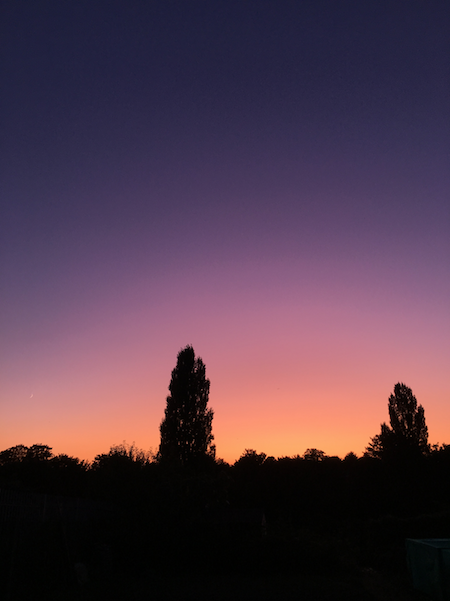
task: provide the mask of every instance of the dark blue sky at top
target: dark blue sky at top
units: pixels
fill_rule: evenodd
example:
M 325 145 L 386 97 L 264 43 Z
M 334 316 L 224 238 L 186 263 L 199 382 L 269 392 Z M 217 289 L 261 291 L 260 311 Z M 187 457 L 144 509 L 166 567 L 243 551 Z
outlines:
M 448 274 L 450 106 L 450 5 L 446 2 L 276 1 L 20 2 L 1 2 L 1 216 L 0 235 L 3 330 L 10 342 L 34 325 L 67 313 L 70 303 L 86 308 L 100 294 L 108 295 L 142 277 L 154 277 L 199 265 L 217 267 L 222 262 L 294 257 L 299 253 L 330 256 L 406 265 L 426 289 L 429 274 Z

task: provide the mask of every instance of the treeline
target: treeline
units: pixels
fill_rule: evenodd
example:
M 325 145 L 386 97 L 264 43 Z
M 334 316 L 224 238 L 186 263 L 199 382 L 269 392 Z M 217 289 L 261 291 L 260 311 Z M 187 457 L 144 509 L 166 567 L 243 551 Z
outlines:
M 148 451 L 124 443 L 112 447 L 108 453 L 99 455 L 90 463 L 64 454 L 54 455 L 50 446 L 38 444 L 29 447 L 19 445 L 0 452 L 0 487 L 20 491 L 110 500 L 127 505 L 154 503 L 171 485 L 181 488 L 169 492 L 180 497 L 185 492 L 192 496 L 199 495 L 196 504 L 200 513 L 207 508 L 228 504 L 245 507 L 261 507 L 273 517 L 294 520 L 305 512 L 317 513 L 324 511 L 337 517 L 349 515 L 374 516 L 388 512 L 398 513 L 446 507 L 450 499 L 450 445 L 434 446 L 425 454 L 406 461 L 401 457 L 383 460 L 371 457 L 368 453 L 358 458 L 352 451 L 342 459 L 336 456 L 329 456 L 317 449 L 309 449 L 301 456 L 275 458 L 248 448 L 232 466 L 219 459 L 207 458 L 203 463 L 185 467 L 164 464 Z M 203 482 L 201 491 L 195 483 Z M 161 505 L 167 508 L 167 499 Z M 187 484 L 183 493 L 182 482 Z
M 176 598 L 180 591 L 162 594 L 174 569 L 181 579 L 208 574 L 210 578 L 253 579 L 267 582 L 292 581 L 292 599 L 298 578 L 305 584 L 320 579 L 326 597 L 327 590 L 342 587 L 342 598 L 374 599 L 364 580 L 369 573 L 393 579 L 393 586 L 403 586 L 412 600 L 405 560 L 405 538 L 450 538 L 450 445 L 432 449 L 429 453 L 407 463 L 348 454 L 344 459 L 329 457 L 317 450 L 309 450 L 302 456 L 274 458 L 248 449 L 232 466 L 218 459 L 183 467 L 165 464 L 132 445 L 121 444 L 96 457 L 91 464 L 63 455 L 53 455 L 48 445 L 17 446 L 0 452 L 0 513 L 4 490 L 20 493 L 15 502 L 28 504 L 30 495 L 40 495 L 42 507 L 47 506 L 44 520 L 42 510 L 34 521 L 20 517 L 1 522 L 2 568 L 13 592 L 9 599 L 29 598 L 29 582 L 43 593 L 41 598 L 54 599 L 66 591 L 92 591 L 92 598 L 120 598 L 130 580 L 141 586 L 150 571 L 156 599 Z M 82 513 L 68 510 L 75 505 L 85 508 Z M 206 592 L 197 598 L 215 598 Z M 12 551 L 15 563 L 9 568 Z M 51 504 L 59 509 L 49 512 Z M 245 598 L 253 598 L 248 590 Z M 239 599 L 234 590 L 229 593 Z
M 275 458 L 248 448 L 233 465 L 216 458 L 212 432 L 213 411 L 208 407 L 209 384 L 203 363 L 189 346 L 181 350 L 170 383 L 158 452 L 153 454 L 123 442 L 88 463 L 64 454 L 55 455 L 48 445 L 16 446 L 0 452 L 0 567 L 8 601 L 23 599 L 203 599 L 284 599 L 366 601 L 419 599 L 412 590 L 406 567 L 405 538 L 450 538 L 450 445 L 429 446 L 424 411 L 408 387 L 398 382 L 388 400 L 389 424 L 382 423 L 380 434 L 372 437 L 362 458 L 350 452 L 343 459 L 309 448 L 300 456 Z

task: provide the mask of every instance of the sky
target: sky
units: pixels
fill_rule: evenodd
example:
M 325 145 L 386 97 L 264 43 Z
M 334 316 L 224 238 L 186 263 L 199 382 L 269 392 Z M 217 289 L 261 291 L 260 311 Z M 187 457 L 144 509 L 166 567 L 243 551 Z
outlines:
M 206 364 L 217 456 L 233 463 L 247 448 L 277 457 L 301 454 L 309 447 L 342 457 L 351 450 L 359 456 L 388 416 L 387 403 L 397 381 L 407 384 L 424 407 L 430 443 L 450 443 L 450 5 L 447 1 L 209 0 L 46 1 L 2 0 L 0 7 L 0 210 L 0 448 L 40 443 L 88 461 L 123 441 L 157 452 L 171 373 L 179 351 L 189 343 Z

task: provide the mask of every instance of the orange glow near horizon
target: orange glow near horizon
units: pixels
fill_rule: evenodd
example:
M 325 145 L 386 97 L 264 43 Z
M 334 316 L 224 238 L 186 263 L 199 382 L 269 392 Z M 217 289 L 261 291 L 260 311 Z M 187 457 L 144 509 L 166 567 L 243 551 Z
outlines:
M 341 336 L 344 323 L 328 338 L 326 351 L 321 352 L 324 337 L 317 343 L 316 331 L 303 329 L 303 351 L 294 332 L 288 338 L 281 328 L 277 337 L 275 327 L 259 333 L 258 323 L 251 324 L 247 321 L 244 330 L 246 336 L 240 346 L 234 343 L 236 332 L 225 323 L 217 342 L 206 341 L 208 324 L 197 335 L 185 333 L 186 343 L 193 343 L 196 353 L 203 358 L 211 384 L 210 405 L 214 410 L 213 430 L 218 456 L 232 464 L 248 447 L 275 457 L 302 455 L 307 448 L 319 448 L 327 454 L 344 457 L 350 450 L 361 456 L 370 438 L 379 432 L 380 422 L 388 421 L 387 402 L 395 383 L 401 380 L 412 388 L 418 402 L 424 406 L 431 444 L 448 442 L 450 412 L 442 365 L 436 364 L 423 370 L 425 354 L 411 346 L 398 361 L 395 346 L 381 354 L 380 346 L 356 344 L 355 337 L 344 353 Z M 170 333 L 168 340 L 149 361 L 146 332 L 140 337 L 135 333 L 135 347 L 125 344 L 123 326 L 76 335 L 63 354 L 56 347 L 39 356 L 39 368 L 29 380 L 4 390 L 5 398 L 14 394 L 18 400 L 5 418 L 2 448 L 22 444 L 47 443 L 55 454 L 64 453 L 91 461 L 97 454 L 106 453 L 112 445 L 134 442 L 138 447 L 156 452 L 159 444 L 159 425 L 163 417 L 171 370 L 175 367 L 177 351 L 184 345 L 174 344 L 175 332 Z M 268 334 L 271 344 L 266 346 L 264 339 Z
M 410 386 L 425 412 L 431 442 L 447 442 L 450 429 L 450 410 L 446 360 L 448 343 L 439 316 L 417 303 L 387 300 L 371 286 L 356 294 L 339 286 L 315 292 L 320 302 L 306 296 L 300 286 L 287 280 L 275 290 L 256 282 L 254 288 L 237 287 L 239 293 L 228 294 L 226 281 L 214 293 L 193 295 L 180 309 L 174 302 L 171 290 L 150 308 L 136 304 L 118 318 L 114 304 L 100 303 L 87 321 L 58 326 L 58 336 L 48 337 L 44 342 L 12 349 L 6 361 L 6 378 L 2 390 L 3 406 L 9 405 L 3 417 L 2 448 L 39 442 L 51 446 L 55 453 L 65 453 L 89 460 L 124 441 L 156 452 L 171 374 L 179 349 L 190 343 L 203 359 L 211 382 L 210 405 L 215 411 L 213 426 L 218 457 L 233 463 L 248 447 L 275 457 L 302 454 L 309 447 L 319 448 L 329 455 L 362 454 L 371 437 L 379 432 L 380 423 L 388 420 L 387 401 L 398 380 Z M 138 288 L 129 291 L 133 298 L 146 296 L 146 289 Z M 270 281 L 281 278 L 278 267 Z M 201 290 L 203 282 L 193 283 L 192 287 Z
M 276 457 L 299 455 L 313 447 L 343 458 L 349 451 L 360 455 L 388 417 L 387 402 L 396 382 L 404 382 L 424 407 L 430 443 L 450 443 L 450 332 L 448 114 L 448 3 L 437 3 L 431 13 L 425 3 L 405 3 L 401 11 L 373 2 L 340 3 L 300 2 L 202 2 L 194 11 L 189 3 L 111 2 L 106 20 L 102 2 L 59 2 L 55 12 L 38 3 L 8 2 L 2 16 L 4 35 L 0 199 L 0 450 L 20 444 L 44 443 L 59 452 L 90 460 L 124 441 L 156 452 L 172 372 L 180 349 L 190 344 L 206 364 L 217 456 L 232 464 L 248 448 Z

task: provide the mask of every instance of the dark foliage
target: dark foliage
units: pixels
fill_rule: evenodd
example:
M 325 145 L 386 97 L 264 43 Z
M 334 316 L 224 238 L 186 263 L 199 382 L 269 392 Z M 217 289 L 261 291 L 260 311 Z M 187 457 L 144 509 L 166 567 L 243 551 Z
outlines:
M 124 598 L 189 599 L 297 599 L 300 593 L 305 601 L 321 599 L 371 601 L 382 599 L 401 601 L 421 599 L 412 589 L 406 568 L 405 538 L 450 538 L 450 447 L 442 444 L 428 448 L 423 413 L 408 388 L 398 385 L 389 401 L 392 434 L 415 442 L 410 446 L 419 450 L 420 461 L 381 461 L 367 454 L 361 458 L 349 452 L 343 460 L 310 448 L 301 456 L 277 458 L 247 448 L 233 466 L 213 459 L 207 445 L 201 462 L 177 456 L 175 460 L 155 460 L 152 454 L 125 443 L 111 447 L 108 453 L 97 455 L 91 466 L 65 454 L 55 456 L 47 445 L 19 446 L 0 452 L 0 576 L 5 584 L 6 599 L 120 599 Z M 189 346 L 172 374 L 170 402 L 182 397 L 180 381 L 203 383 L 202 409 L 213 418 L 206 407 L 209 385 L 201 362 Z M 191 415 L 174 410 L 174 415 Z
M 311 448 L 306 450 L 303 456 L 305 460 L 318 462 L 324 460 L 326 456 L 324 452 L 324 451 L 313 448 Z
M 0 453 L 0 465 L 4 465 L 22 463 L 36 463 L 46 461 L 50 459 L 53 456 L 51 447 L 40 444 L 35 444 L 30 447 L 27 447 L 23 445 L 18 445 L 5 450 Z
M 450 467 L 449 446 L 436 447 L 418 463 L 409 466 L 348 455 L 345 460 L 308 453 L 303 456 L 275 458 L 248 449 L 232 467 L 218 460 L 201 470 L 152 461 L 151 455 L 125 444 L 112 447 L 107 454 L 98 455 L 90 468 L 80 473 L 80 461 L 63 455 L 28 463 L 22 461 L 27 452 L 9 451 L 0 455 L 11 459 L 0 466 L 0 525 L 3 531 L 0 552 L 9 599 L 43 598 L 48 599 L 66 598 L 107 599 L 126 598 L 131 582 L 137 598 L 198 598 L 295 599 L 301 589 L 303 599 L 416 599 L 407 577 L 404 543 L 406 537 L 450 537 L 450 485 L 446 476 Z M 62 473 L 73 483 L 68 497 L 60 496 Z M 4 491 L 6 469 L 9 489 L 14 488 L 20 475 L 20 490 Z M 223 598 L 214 594 L 221 589 L 227 593 Z M 43 466 L 49 469 L 41 479 Z M 383 584 L 385 593 L 376 593 Z
M 416 459 L 429 452 L 428 437 L 428 430 L 426 425 L 423 406 L 419 405 L 411 389 L 402 383 L 397 383 L 394 388 L 394 394 L 390 394 L 388 405 L 390 420 L 390 427 L 385 423 L 381 423 L 381 433 L 372 438 L 366 450 L 367 457 L 389 460 L 407 460 Z
M 71 494 L 82 489 L 84 477 L 88 468 L 88 463 L 64 454 L 54 455 L 49 445 L 35 444 L 30 447 L 19 445 L 5 450 L 0 453 L 0 478 L 4 485 L 22 488 L 31 488 L 36 491 L 43 491 L 56 494 Z
M 209 397 L 210 383 L 205 374 L 205 365 L 200 357 L 196 358 L 192 346 L 187 346 L 179 352 L 176 367 L 172 372 L 172 376 L 169 388 L 170 394 L 167 398 L 165 416 L 160 427 L 161 437 L 158 458 L 161 462 L 170 463 L 185 466 L 189 464 L 204 462 L 207 458 L 215 458 L 215 447 L 213 443 L 212 427 L 213 411 L 207 408 Z
M 108 470 L 112 472 L 135 470 L 146 466 L 151 463 L 153 458 L 150 451 L 145 451 L 136 447 L 134 443 L 130 445 L 125 442 L 121 444 L 112 446 L 107 454 L 100 454 L 96 456 L 91 466 L 93 470 Z

